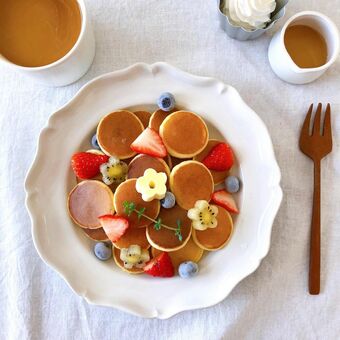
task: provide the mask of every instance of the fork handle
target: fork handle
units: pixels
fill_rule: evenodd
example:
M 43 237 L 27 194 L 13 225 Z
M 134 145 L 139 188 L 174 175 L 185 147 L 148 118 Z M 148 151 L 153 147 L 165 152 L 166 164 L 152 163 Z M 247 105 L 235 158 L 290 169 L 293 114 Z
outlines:
M 320 197 L 321 185 L 321 160 L 314 160 L 314 183 L 313 206 L 311 228 L 310 251 L 309 283 L 309 294 L 316 295 L 320 293 L 320 255 L 321 249 L 320 245 L 321 241 L 320 222 L 320 213 L 321 215 L 320 207 L 321 195 Z

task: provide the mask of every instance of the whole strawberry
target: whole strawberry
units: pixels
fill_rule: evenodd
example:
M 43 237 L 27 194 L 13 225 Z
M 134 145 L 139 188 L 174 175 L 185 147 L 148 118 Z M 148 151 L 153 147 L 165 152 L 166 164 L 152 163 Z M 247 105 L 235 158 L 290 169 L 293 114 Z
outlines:
M 203 160 L 202 162 L 208 169 L 218 171 L 224 171 L 228 170 L 233 166 L 234 160 L 233 152 L 231 148 L 228 144 L 224 143 L 218 143 Z
M 80 152 L 73 155 L 71 161 L 71 166 L 75 174 L 78 178 L 85 179 L 90 179 L 96 176 L 100 171 L 100 165 L 104 163 L 108 162 L 109 158 L 107 155 L 100 155 L 92 153 L 86 152 Z

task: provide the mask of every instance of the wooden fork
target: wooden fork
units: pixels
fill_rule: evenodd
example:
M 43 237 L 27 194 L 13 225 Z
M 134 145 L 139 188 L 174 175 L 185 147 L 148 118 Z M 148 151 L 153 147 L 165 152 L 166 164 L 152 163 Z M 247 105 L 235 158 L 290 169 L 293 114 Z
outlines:
M 320 195 L 321 187 L 321 160 L 332 151 L 331 113 L 330 104 L 327 104 L 324 116 L 323 126 L 321 126 L 321 118 L 322 104 L 319 103 L 316 110 L 314 121 L 310 129 L 313 104 L 311 104 L 302 127 L 299 143 L 300 148 L 303 153 L 313 160 L 314 164 L 314 184 L 313 207 L 311 227 L 310 250 L 309 284 L 309 294 L 316 295 L 320 293 L 320 214 L 320 203 L 321 199 Z

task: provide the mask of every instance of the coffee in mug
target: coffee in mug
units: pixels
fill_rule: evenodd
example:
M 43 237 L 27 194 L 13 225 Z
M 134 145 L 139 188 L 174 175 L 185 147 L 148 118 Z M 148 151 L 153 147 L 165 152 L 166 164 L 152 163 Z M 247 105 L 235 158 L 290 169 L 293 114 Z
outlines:
M 77 41 L 80 34 L 82 23 L 82 15 L 77 0 L 0 0 L 0 54 L 10 62 L 20 66 L 29 67 L 38 67 L 50 64 L 60 59 L 70 51 Z

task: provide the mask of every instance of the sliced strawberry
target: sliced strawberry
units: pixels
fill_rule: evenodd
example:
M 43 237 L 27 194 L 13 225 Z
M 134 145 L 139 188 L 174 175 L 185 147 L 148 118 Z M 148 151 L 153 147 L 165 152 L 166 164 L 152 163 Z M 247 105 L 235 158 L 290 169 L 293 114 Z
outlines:
M 167 151 L 161 138 L 159 134 L 153 129 L 148 127 L 144 130 L 130 146 L 132 150 L 138 153 L 145 154 L 155 157 L 163 158 L 167 155 Z
M 165 252 L 163 252 L 148 262 L 144 268 L 144 272 L 152 276 L 159 277 L 170 277 L 174 276 L 174 268 L 169 255 Z
M 233 153 L 231 148 L 228 144 L 224 143 L 220 143 L 213 147 L 212 149 L 207 156 L 203 159 L 202 163 L 209 169 L 217 171 L 224 171 L 228 170 L 232 167 L 234 162 L 234 158 Z
M 71 165 L 74 172 L 77 177 L 83 179 L 90 179 L 96 176 L 100 171 L 100 165 L 104 163 L 108 162 L 109 158 L 107 155 L 100 155 L 92 153 L 86 152 L 80 152 L 73 155 L 71 161 Z
M 211 198 L 214 203 L 226 209 L 227 210 L 232 213 L 238 214 L 240 212 L 239 211 L 235 202 L 231 194 L 224 190 L 218 190 L 212 194 L 212 198 Z
M 129 227 L 129 223 L 127 219 L 123 217 L 116 215 L 104 215 L 99 217 L 98 218 L 102 227 L 104 230 L 108 238 L 113 242 L 114 242 L 118 241 L 120 237 L 124 234 Z

